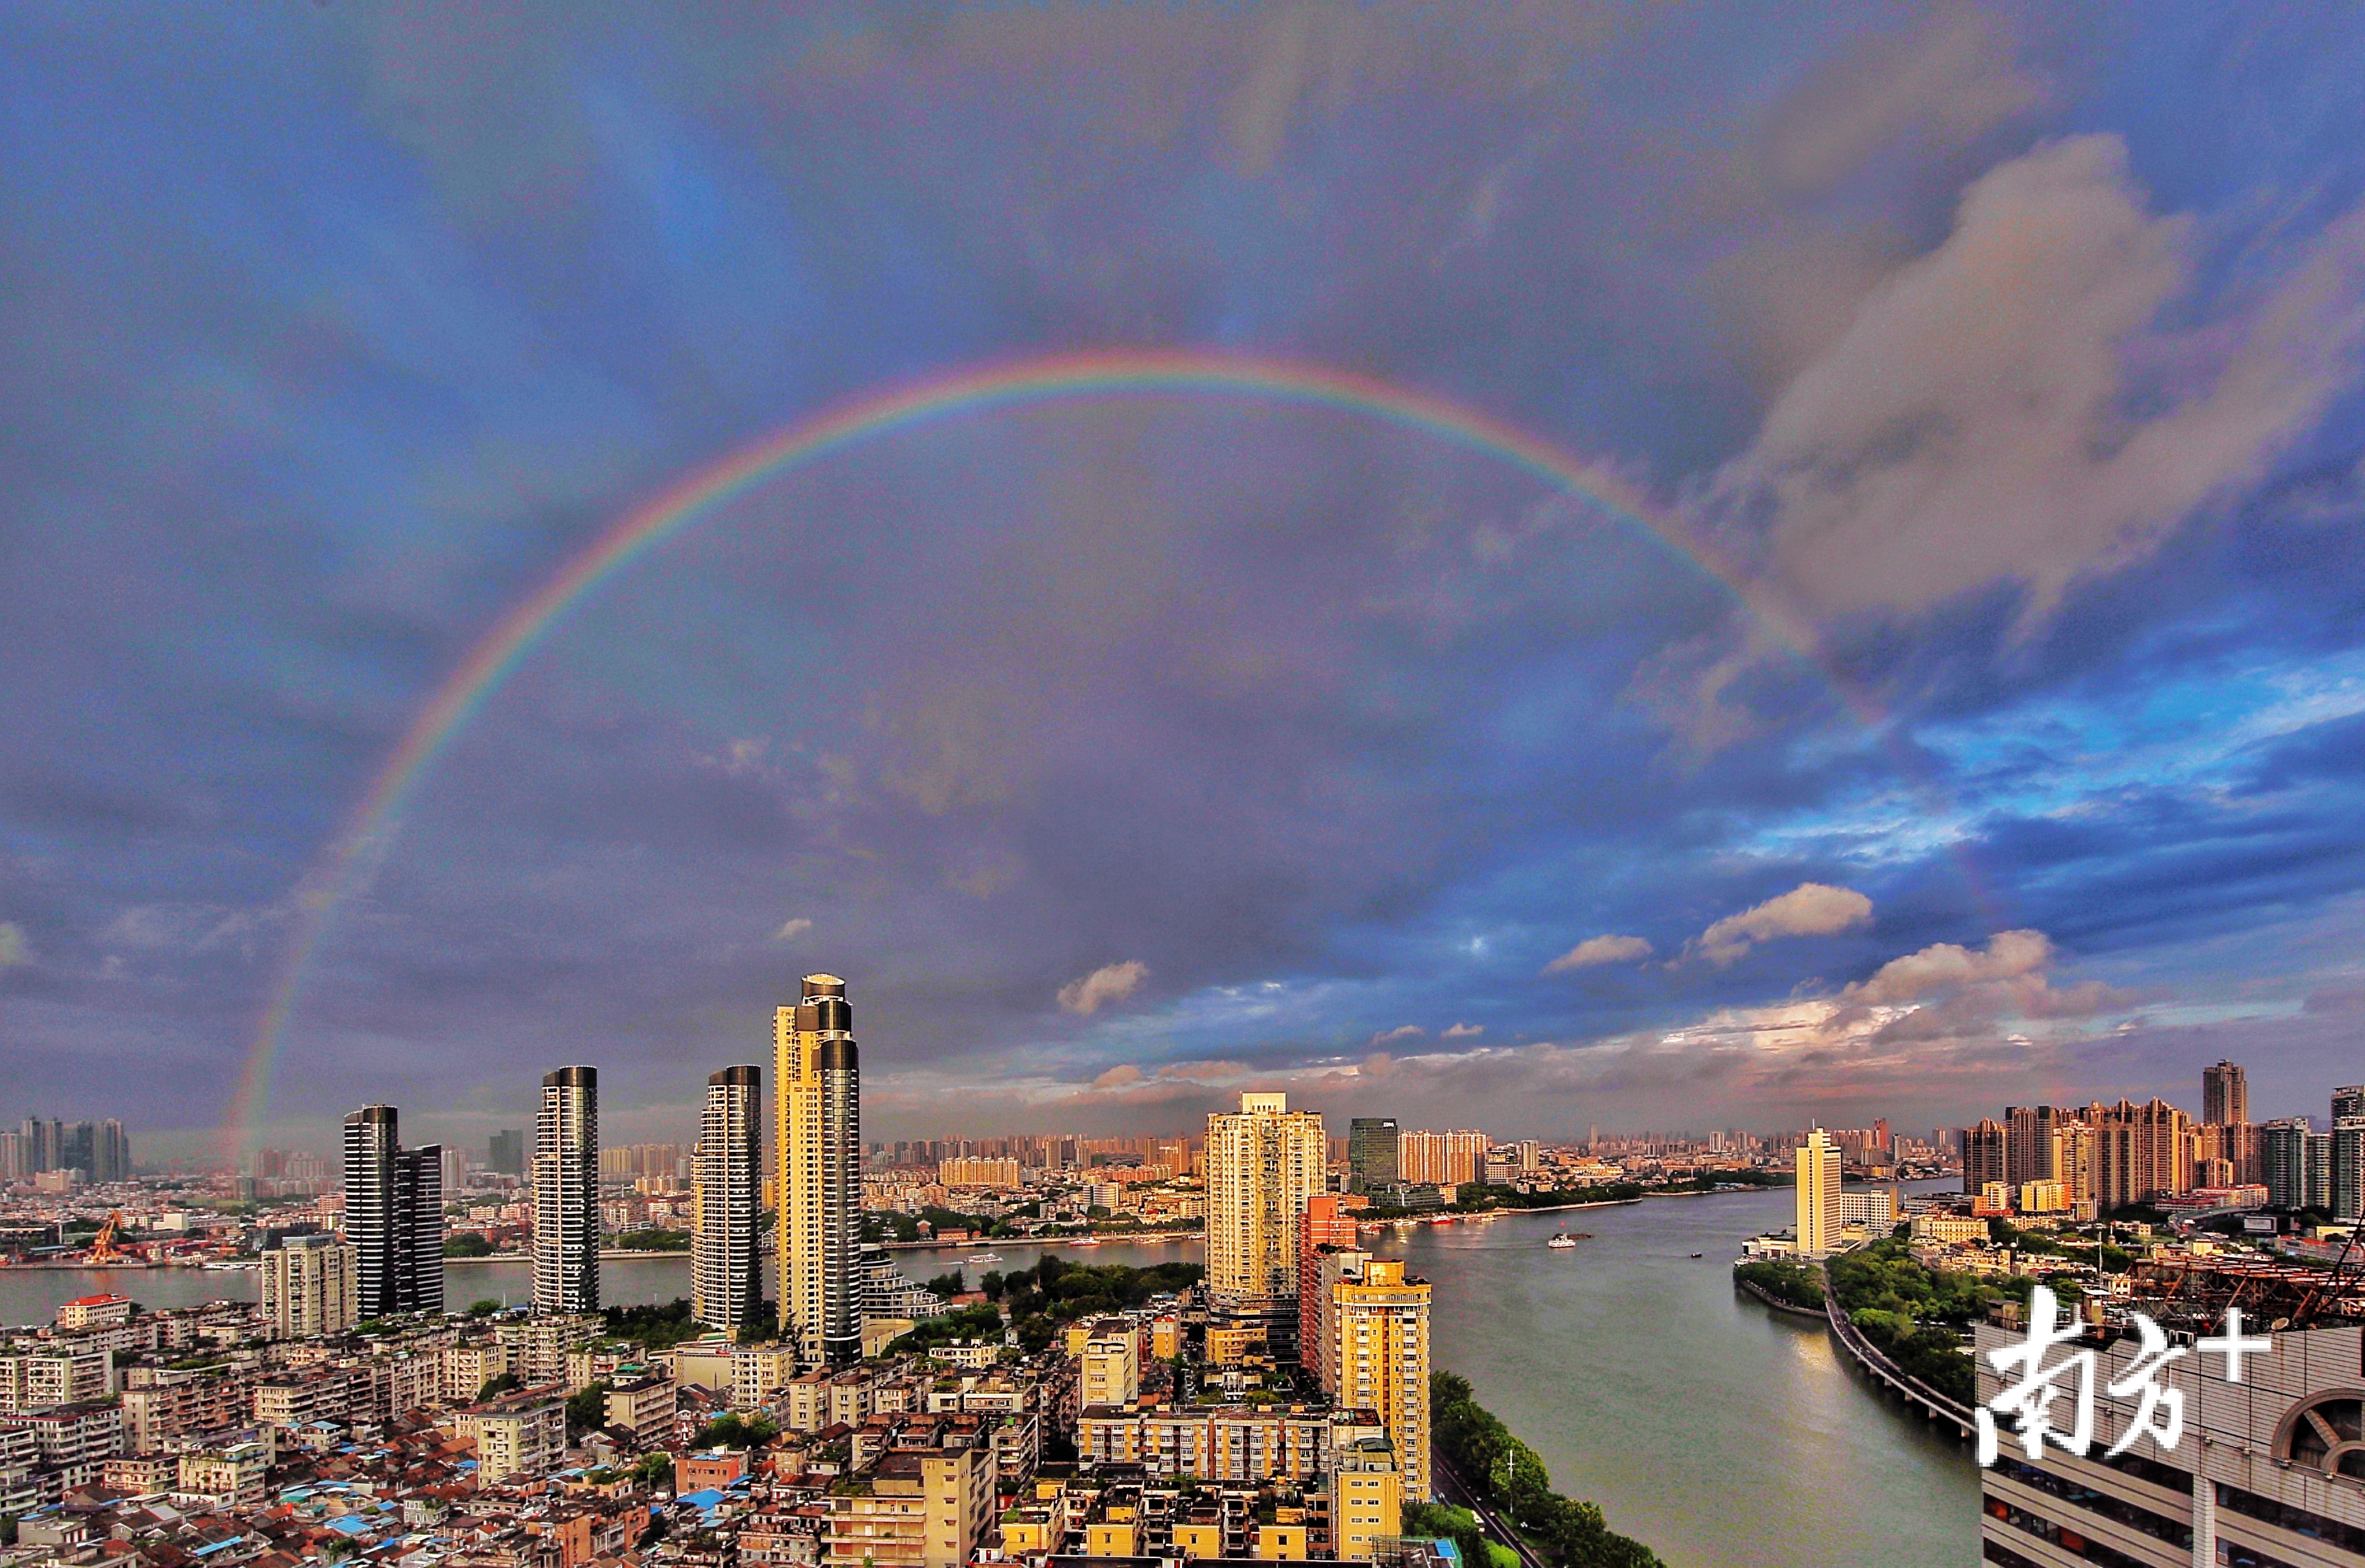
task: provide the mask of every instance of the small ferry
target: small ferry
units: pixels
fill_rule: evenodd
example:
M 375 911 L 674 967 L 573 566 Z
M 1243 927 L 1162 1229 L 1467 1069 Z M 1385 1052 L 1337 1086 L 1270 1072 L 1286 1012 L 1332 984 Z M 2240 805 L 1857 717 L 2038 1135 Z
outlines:
M 1000 1255 L 990 1250 L 985 1252 L 967 1257 L 962 1260 L 965 1264 L 973 1265 L 993 1263 L 997 1263 L 1003 1260 Z
M 1577 1247 L 1577 1238 L 1564 1231 L 1554 1234 L 1544 1245 L 1551 1249 L 1570 1249 Z
M 1101 1240 L 1096 1237 L 1087 1236 L 1074 1240 L 1070 1244 L 1074 1247 L 1096 1247 L 1102 1244 Z

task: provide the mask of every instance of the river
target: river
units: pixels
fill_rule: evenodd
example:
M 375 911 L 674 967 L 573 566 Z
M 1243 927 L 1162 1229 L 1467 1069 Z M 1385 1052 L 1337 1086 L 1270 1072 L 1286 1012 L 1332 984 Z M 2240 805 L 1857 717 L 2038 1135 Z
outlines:
M 1978 1561 L 1978 1476 L 1966 1449 L 1878 1397 L 1846 1367 L 1821 1327 L 1775 1315 L 1732 1291 L 1728 1266 L 1746 1235 L 1789 1223 L 1792 1194 L 1714 1194 L 1409 1231 L 1373 1244 L 1432 1281 L 1434 1364 L 1469 1377 L 1482 1400 L 1544 1458 L 1560 1490 L 1600 1503 L 1612 1527 L 1652 1545 L 1673 1568 L 1717 1568 L 1744 1562 L 1767 1568 L 1967 1568 Z M 255 1274 L 194 1271 L 0 1270 L 0 1324 L 46 1320 L 60 1301 L 118 1289 L 153 1308 L 256 1295 Z M 662 1302 L 689 1294 L 686 1257 L 602 1260 L 603 1293 L 611 1303 Z M 1112 1244 L 1086 1249 L 994 1243 L 1003 1271 L 1028 1267 L 1047 1249 L 1078 1262 L 1146 1263 L 1203 1257 L 1196 1240 Z M 447 1301 L 456 1308 L 482 1297 L 520 1304 L 531 1292 L 521 1260 L 454 1264 L 447 1273 Z M 896 1251 L 907 1276 L 923 1282 L 975 1249 Z M 1562 1226 L 1593 1235 L 1575 1250 L 1548 1251 L 1541 1242 Z

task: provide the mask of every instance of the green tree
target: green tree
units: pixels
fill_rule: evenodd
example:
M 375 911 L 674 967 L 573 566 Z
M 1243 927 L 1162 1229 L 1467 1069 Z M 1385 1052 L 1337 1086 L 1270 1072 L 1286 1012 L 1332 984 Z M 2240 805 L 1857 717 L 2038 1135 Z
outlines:
M 569 1439 L 573 1439 L 604 1426 L 606 1415 L 605 1399 L 611 1384 L 601 1380 L 591 1384 L 567 1400 L 566 1410 L 566 1426 Z
M 489 1239 L 479 1232 L 461 1232 L 446 1238 L 443 1244 L 443 1255 L 448 1258 L 474 1259 L 491 1256 L 495 1249 Z
M 501 1303 L 492 1298 L 479 1298 L 472 1303 L 467 1310 L 467 1315 L 472 1317 L 480 1318 L 491 1316 L 502 1310 Z
M 517 1373 L 504 1372 L 486 1381 L 477 1392 L 476 1402 L 482 1403 L 521 1387 L 521 1379 Z

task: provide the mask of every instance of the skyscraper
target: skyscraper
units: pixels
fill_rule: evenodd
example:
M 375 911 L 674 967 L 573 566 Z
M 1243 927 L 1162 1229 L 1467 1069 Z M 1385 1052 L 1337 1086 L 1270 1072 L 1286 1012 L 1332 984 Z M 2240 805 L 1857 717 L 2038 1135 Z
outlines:
M 536 1309 L 552 1313 L 588 1313 L 600 1307 L 599 1249 L 601 1233 L 599 1175 L 600 1143 L 596 1067 L 569 1065 L 546 1074 L 542 1081 L 542 1100 L 536 1120 L 532 1174 L 535 1192 L 533 1290 Z
M 2260 1130 L 2260 1157 L 2262 1183 L 2268 1188 L 2270 1207 L 2281 1211 L 2295 1211 L 2306 1205 L 2307 1147 L 2311 1126 L 2305 1118 L 2286 1118 L 2269 1122 Z
M 2068 1118 L 2057 1106 L 2007 1107 L 2006 1121 L 2009 1129 L 2005 1181 L 2016 1189 L 2029 1182 L 2058 1180 L 2058 1151 L 2056 1135 Z
M 1246 1296 L 1295 1297 L 1298 1220 L 1308 1199 L 1324 1189 L 1326 1137 L 1319 1113 L 1288 1111 L 1285 1093 L 1243 1093 L 1239 1114 L 1210 1113 L 1205 1145 L 1209 1288 Z
M 1963 1192 L 1975 1195 L 1980 1193 L 1988 1184 L 2007 1182 L 2009 1135 L 2005 1126 L 1990 1117 L 1961 1132 L 1963 1160 Z
M 353 1248 L 353 1305 L 360 1318 L 374 1318 L 398 1313 L 443 1311 L 443 1217 L 440 1144 L 405 1150 L 399 1144 L 397 1108 L 375 1103 L 350 1113 L 344 1119 L 345 1238 Z
M 2249 1119 L 2246 1077 L 2243 1068 L 2227 1060 L 2222 1059 L 2203 1071 L 2202 1122 L 2205 1125 L 2226 1126 L 2247 1123 Z
M 488 1139 L 487 1169 L 496 1173 L 521 1176 L 526 1173 L 525 1137 L 522 1129 L 508 1129 L 493 1132 Z
M 800 1003 L 775 1009 L 775 1179 L 780 1209 L 779 1234 L 782 1331 L 809 1363 L 847 1364 L 859 1360 L 861 1330 L 855 1284 L 861 1247 L 861 1210 L 858 1056 L 843 979 L 827 973 L 805 976 Z
M 2365 1217 L 2365 1116 L 2353 1116 L 2337 1122 L 2330 1137 L 2330 1207 L 2337 1222 L 2353 1224 Z
M 1799 1254 L 1807 1257 L 1821 1257 L 1831 1253 L 1837 1242 L 1841 1225 L 1840 1207 L 1842 1153 L 1818 1126 L 1797 1150 L 1796 1231 Z
M 2365 1086 L 2343 1086 L 2333 1090 L 2331 1100 L 2331 1118 L 2335 1126 L 2343 1119 L 2365 1116 Z
M 1395 1184 L 1399 1180 L 1397 1157 L 1400 1128 L 1395 1117 L 1359 1117 L 1351 1119 L 1349 1143 L 1350 1191 L 1365 1193 L 1376 1187 Z
M 761 1306 L 762 1281 L 757 1217 L 762 1187 L 760 1068 L 752 1064 L 726 1068 L 710 1075 L 695 1156 L 696 1222 L 693 1263 L 694 1314 L 711 1327 L 734 1330 L 750 1324 Z

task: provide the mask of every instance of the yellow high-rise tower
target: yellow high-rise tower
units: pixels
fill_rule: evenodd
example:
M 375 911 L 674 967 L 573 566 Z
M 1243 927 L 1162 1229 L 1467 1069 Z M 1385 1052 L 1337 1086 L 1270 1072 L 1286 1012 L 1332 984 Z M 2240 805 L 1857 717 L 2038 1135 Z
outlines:
M 1842 1184 L 1842 1151 L 1829 1141 L 1823 1129 L 1816 1127 L 1796 1153 L 1796 1227 L 1798 1253 L 1805 1257 L 1824 1257 L 1836 1248 L 1841 1223 L 1839 1200 Z
M 1331 1363 L 1338 1369 L 1335 1398 L 1342 1408 L 1373 1410 L 1379 1415 L 1395 1446 L 1404 1500 L 1424 1503 L 1430 1498 L 1429 1311 L 1431 1289 L 1427 1281 L 1407 1275 L 1402 1260 L 1368 1259 L 1362 1264 L 1361 1278 L 1340 1278 L 1333 1286 L 1329 1329 L 1335 1348 Z
M 852 1287 L 861 1243 L 858 1058 L 843 980 L 833 974 L 805 976 L 801 1002 L 775 1009 L 774 1186 L 779 1205 L 778 1242 L 782 1338 L 794 1343 L 807 1364 L 846 1364 L 860 1359 L 861 1330 Z

